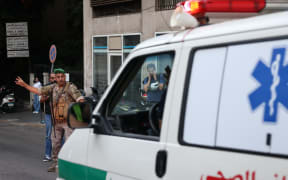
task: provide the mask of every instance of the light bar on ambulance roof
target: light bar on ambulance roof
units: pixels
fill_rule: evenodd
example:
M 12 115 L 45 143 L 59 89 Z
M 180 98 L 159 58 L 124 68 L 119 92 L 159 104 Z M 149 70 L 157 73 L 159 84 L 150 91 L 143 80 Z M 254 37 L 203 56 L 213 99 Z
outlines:
M 203 15 L 207 12 L 258 12 L 264 9 L 266 4 L 266 0 L 188 0 L 186 1 L 181 2 L 176 6 L 182 6 L 185 12 L 186 12 L 192 15 L 197 15 L 201 14 Z

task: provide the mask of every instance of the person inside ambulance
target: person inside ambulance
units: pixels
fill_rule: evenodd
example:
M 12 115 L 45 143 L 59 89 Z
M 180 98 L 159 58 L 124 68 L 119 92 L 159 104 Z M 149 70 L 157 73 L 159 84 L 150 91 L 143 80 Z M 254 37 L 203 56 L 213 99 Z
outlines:
M 155 64 L 151 63 L 147 65 L 148 76 L 143 80 L 144 90 L 146 94 L 147 92 L 147 101 L 152 103 L 155 102 L 159 102 L 161 98 L 163 91 L 164 84 L 164 80 L 163 75 L 159 74 L 157 74 Z
M 165 88 L 161 96 L 160 101 L 152 106 L 150 111 L 149 114 L 149 121 L 151 128 L 152 132 L 151 134 L 158 136 L 160 135 L 160 131 L 161 131 L 163 115 L 166 98 L 167 90 L 169 89 Z M 164 77 L 166 81 L 166 85 L 164 86 L 168 87 L 169 80 L 170 78 L 171 70 L 170 66 L 167 65 L 165 68 L 165 72 Z
M 130 64 L 131 72 L 127 72 L 127 76 L 122 75 L 125 79 L 116 84 L 115 93 L 107 102 L 109 102 L 109 107 L 107 110 L 107 116 L 114 130 L 129 133 L 148 136 L 159 136 L 159 119 L 158 112 L 159 105 L 161 102 L 161 98 L 167 87 L 165 77 L 165 69 L 168 65 L 171 69 L 173 65 L 174 53 L 170 52 L 165 52 L 165 53 L 149 55 L 144 57 L 139 57 L 139 59 Z M 143 93 L 147 94 L 147 100 L 143 100 L 143 94 L 138 90 L 143 90 Z M 164 97 L 163 100 L 162 105 L 164 105 L 165 99 Z M 154 105 L 156 109 L 153 109 Z
M 168 88 L 166 88 L 163 93 L 160 100 L 159 105 L 158 113 L 159 125 L 159 129 L 161 129 L 163 116 L 164 108 L 166 99 L 167 89 Z M 166 86 L 168 87 L 171 71 L 171 68 L 168 66 L 166 66 L 165 71 L 165 72 L 164 76 L 166 80 Z

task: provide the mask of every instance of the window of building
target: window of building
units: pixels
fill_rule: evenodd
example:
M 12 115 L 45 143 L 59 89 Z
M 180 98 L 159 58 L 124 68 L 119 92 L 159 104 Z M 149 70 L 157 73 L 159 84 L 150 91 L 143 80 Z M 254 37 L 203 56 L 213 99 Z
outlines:
M 93 43 L 93 49 L 104 49 L 102 50 L 107 49 L 107 37 L 98 37 L 93 39 L 94 40 Z
M 130 34 L 126 35 L 113 35 L 101 36 L 93 37 L 93 86 L 97 88 L 100 93 L 103 93 L 108 84 L 109 84 L 117 72 L 124 60 L 129 54 L 134 47 L 140 42 L 140 34 Z
M 93 10 L 92 9 L 94 18 L 106 16 L 120 15 L 133 13 L 137 13 L 141 11 L 141 0 L 91 0 L 91 6 Z
M 107 53 L 94 53 L 93 57 L 94 61 L 93 66 L 93 73 L 94 87 L 96 87 L 98 91 L 98 92 L 102 94 L 106 88 L 107 84 L 108 84 L 107 77 Z
M 136 45 L 140 43 L 140 36 L 138 35 L 127 35 L 123 36 L 123 55 L 125 60 L 129 54 L 130 53 L 132 49 L 136 47 Z

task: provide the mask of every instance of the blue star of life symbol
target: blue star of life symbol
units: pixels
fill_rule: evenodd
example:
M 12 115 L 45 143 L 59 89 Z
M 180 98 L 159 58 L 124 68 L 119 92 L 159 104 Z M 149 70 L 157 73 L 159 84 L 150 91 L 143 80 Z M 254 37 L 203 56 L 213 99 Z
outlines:
M 274 48 L 272 54 L 270 66 L 271 67 L 267 67 L 260 59 L 253 72 L 252 75 L 261 85 L 253 92 L 249 96 L 250 104 L 253 111 L 259 107 L 263 103 L 265 103 L 264 118 L 264 122 L 270 122 L 275 123 L 277 122 L 278 104 L 282 104 L 287 110 L 288 108 L 288 65 L 284 66 L 284 64 L 286 49 L 284 48 Z

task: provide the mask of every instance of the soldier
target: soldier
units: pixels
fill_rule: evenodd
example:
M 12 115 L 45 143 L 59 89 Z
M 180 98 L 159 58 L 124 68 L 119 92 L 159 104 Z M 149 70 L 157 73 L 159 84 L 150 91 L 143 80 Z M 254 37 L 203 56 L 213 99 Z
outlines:
M 69 105 L 74 102 L 84 102 L 84 98 L 79 91 L 75 85 L 66 81 L 65 71 L 60 68 L 54 70 L 56 77 L 56 84 L 52 84 L 38 89 L 28 85 L 19 77 L 17 77 L 15 82 L 16 84 L 25 88 L 29 91 L 33 93 L 45 96 L 49 96 L 52 97 L 51 109 L 52 113 L 53 124 L 54 130 L 52 133 L 52 161 L 53 159 L 52 165 L 48 168 L 48 172 L 55 172 L 56 170 L 58 158 L 58 154 L 61 147 L 62 137 L 63 132 L 65 136 L 66 141 L 73 131 L 67 126 L 67 115 Z

